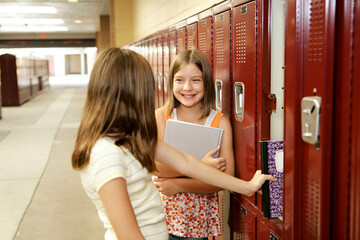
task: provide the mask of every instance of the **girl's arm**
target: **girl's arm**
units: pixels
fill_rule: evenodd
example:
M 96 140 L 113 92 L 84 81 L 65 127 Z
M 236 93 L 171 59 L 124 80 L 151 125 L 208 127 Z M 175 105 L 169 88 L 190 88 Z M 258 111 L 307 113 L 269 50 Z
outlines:
M 157 186 L 159 191 L 167 195 L 173 195 L 180 192 L 210 193 L 217 192 L 224 189 L 217 187 L 213 186 L 195 179 L 175 178 L 159 178 L 154 180 L 155 185 Z M 224 172 L 231 175 L 234 175 L 234 162 L 233 147 L 232 128 L 229 119 L 224 115 L 220 120 L 219 124 L 219 128 L 224 129 L 224 132 L 221 147 L 220 153 L 220 157 L 225 158 L 226 163 L 226 167 Z
M 118 239 L 144 239 L 137 222 L 136 217 L 131 204 L 128 194 L 125 179 L 121 178 L 116 178 L 104 184 L 99 190 L 99 194 L 107 215 L 115 232 Z
M 184 175 L 191 177 L 223 189 L 227 189 L 244 195 L 250 196 L 254 194 L 263 184 L 267 180 L 276 181 L 276 178 L 270 175 L 261 174 L 260 170 L 256 171 L 253 178 L 249 181 L 245 181 L 234 177 L 228 174 L 222 172 L 208 165 L 193 157 L 184 154 L 167 144 L 162 141 L 158 141 L 158 145 L 156 151 L 155 159 L 167 165 L 172 168 L 174 168 Z

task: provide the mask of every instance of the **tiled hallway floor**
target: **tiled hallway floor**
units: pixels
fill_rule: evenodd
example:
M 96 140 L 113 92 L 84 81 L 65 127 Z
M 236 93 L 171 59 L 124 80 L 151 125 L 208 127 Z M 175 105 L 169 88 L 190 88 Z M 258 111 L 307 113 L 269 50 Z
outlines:
M 95 208 L 85 194 L 80 182 L 79 173 L 72 170 L 71 165 L 71 156 L 86 94 L 86 87 L 83 83 L 79 85 L 74 84 L 70 85 L 54 85 L 19 107 L 3 107 L 0 123 L 0 240 L 63 240 L 67 239 L 72 240 L 103 239 L 104 235 L 103 227 L 98 218 Z

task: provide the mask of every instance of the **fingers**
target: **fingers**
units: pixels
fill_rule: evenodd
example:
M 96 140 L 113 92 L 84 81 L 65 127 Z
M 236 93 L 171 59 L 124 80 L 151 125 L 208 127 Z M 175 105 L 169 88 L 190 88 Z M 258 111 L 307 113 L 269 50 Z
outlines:
M 208 156 L 212 156 L 221 149 L 219 148 L 221 147 L 217 147 L 211 150 L 207 153 Z

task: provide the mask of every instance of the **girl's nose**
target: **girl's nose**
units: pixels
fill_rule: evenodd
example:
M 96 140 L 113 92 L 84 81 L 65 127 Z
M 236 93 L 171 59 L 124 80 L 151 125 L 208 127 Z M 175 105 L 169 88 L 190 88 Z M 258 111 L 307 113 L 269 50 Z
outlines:
M 185 83 L 183 89 L 186 90 L 191 90 L 192 89 L 192 85 L 190 81 L 185 81 Z

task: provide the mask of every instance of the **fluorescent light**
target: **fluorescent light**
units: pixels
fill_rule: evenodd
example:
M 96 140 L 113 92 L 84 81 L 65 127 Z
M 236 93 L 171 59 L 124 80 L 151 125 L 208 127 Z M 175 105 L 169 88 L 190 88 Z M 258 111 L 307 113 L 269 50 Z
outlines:
M 74 22 L 78 24 L 82 23 L 82 20 L 75 20 Z
M 40 18 L 36 19 L 18 18 L 14 19 L 10 18 L 5 18 L 7 19 L 0 19 L 0 24 L 20 25 L 29 24 L 62 24 L 64 23 L 63 19 L 42 19 Z
M 35 27 L 31 26 L 25 27 L 7 27 L 5 26 L 0 28 L 0 32 L 55 32 L 68 31 L 68 28 L 66 27 Z
M 76 3 L 80 1 L 78 0 L 67 0 L 67 2 L 72 3 Z
M 35 6 L 1 6 L 0 9 L 0 13 L 57 13 L 57 9 L 54 7 Z

